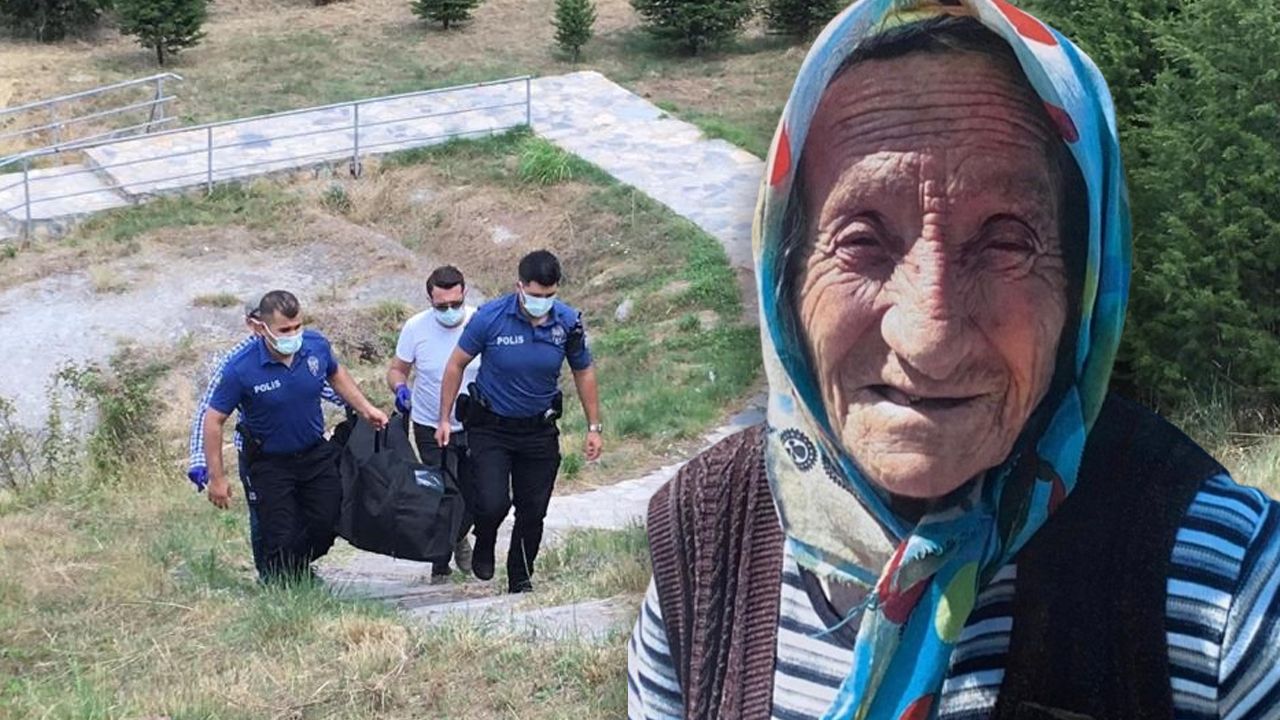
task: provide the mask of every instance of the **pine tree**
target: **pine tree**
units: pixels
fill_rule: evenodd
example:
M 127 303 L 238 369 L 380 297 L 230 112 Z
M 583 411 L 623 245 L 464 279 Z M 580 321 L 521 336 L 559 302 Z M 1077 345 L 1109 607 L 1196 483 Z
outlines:
M 556 40 L 561 49 L 570 54 L 574 63 L 579 60 L 582 48 L 592 37 L 596 13 L 595 7 L 591 0 L 557 0 L 555 18 Z
M 473 10 L 479 5 L 481 0 L 414 0 L 412 7 L 413 12 L 421 18 L 430 22 L 442 22 L 443 29 L 447 30 L 453 25 L 468 21 Z
M 696 54 L 708 47 L 737 33 L 750 17 L 753 11 L 752 0 L 631 0 L 631 5 L 644 20 L 650 32 L 658 37 L 679 42 L 691 53 Z
M 766 0 L 761 10 L 766 24 L 771 32 L 799 37 L 809 37 L 826 25 L 844 6 L 843 0 Z
M 158 64 L 163 66 L 167 56 L 198 44 L 205 34 L 201 28 L 207 16 L 207 0 L 117 0 L 116 5 L 119 29 L 122 33 L 135 36 L 143 47 L 155 50 Z

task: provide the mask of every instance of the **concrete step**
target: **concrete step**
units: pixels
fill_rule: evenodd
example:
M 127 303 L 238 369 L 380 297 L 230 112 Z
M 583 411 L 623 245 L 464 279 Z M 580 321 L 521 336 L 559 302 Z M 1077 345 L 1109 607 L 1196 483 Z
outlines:
M 57 231 L 68 222 L 99 211 L 127 206 L 131 203 L 90 167 L 80 164 L 70 164 L 55 167 L 30 170 L 24 189 L 23 174 L 17 173 L 0 175 L 0 215 L 8 226 L 20 230 L 27 217 L 25 205 L 29 193 L 30 205 L 30 218 L 36 231 Z

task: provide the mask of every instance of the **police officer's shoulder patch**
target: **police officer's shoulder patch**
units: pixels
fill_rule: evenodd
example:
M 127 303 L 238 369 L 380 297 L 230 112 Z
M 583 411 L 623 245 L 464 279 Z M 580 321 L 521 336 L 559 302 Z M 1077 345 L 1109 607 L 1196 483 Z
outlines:
M 567 335 L 563 326 L 559 324 L 552 325 L 551 332 L 550 332 L 553 343 L 558 346 L 561 346 L 565 344 Z
M 320 373 L 320 362 L 318 358 L 314 356 L 310 356 L 307 360 L 307 364 L 308 368 L 313 375 L 314 376 L 319 377 Z

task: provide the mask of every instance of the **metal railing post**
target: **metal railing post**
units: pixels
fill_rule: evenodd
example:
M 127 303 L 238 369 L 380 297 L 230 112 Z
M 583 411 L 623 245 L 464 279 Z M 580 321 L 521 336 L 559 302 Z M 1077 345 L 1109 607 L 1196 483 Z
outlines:
M 531 78 L 527 77 L 525 78 L 526 98 L 526 127 L 531 129 Z
M 30 158 L 24 158 L 23 167 L 23 183 L 24 197 L 25 219 L 23 230 L 23 237 L 25 241 L 30 241 L 32 226 L 30 189 L 29 184 Z
M 360 105 L 358 102 L 353 104 L 353 149 L 351 167 L 351 176 L 358 178 L 361 172 L 359 157 L 359 131 L 360 127 L 359 118 L 359 109 Z
M 164 95 L 164 76 L 159 76 L 156 81 L 156 91 L 154 100 L 157 106 L 158 106 L 156 111 L 158 120 L 163 120 L 165 116 L 164 102 L 160 102 Z
M 213 126 L 206 127 L 207 149 L 207 160 L 206 189 L 207 193 L 211 194 L 213 189 Z
M 53 102 L 50 106 L 50 124 L 52 125 L 53 143 L 55 148 L 61 144 L 61 126 L 58 115 L 58 104 Z

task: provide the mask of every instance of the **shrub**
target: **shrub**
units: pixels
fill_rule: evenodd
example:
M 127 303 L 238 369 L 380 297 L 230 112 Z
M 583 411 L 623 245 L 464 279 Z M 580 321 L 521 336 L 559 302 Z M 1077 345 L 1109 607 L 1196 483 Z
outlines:
M 167 56 L 198 44 L 205 35 L 201 28 L 207 16 L 207 0 L 116 0 L 119 28 L 122 33 L 135 36 L 142 47 L 155 51 L 158 64 L 163 66 Z
M 596 19 L 596 10 L 591 0 L 557 0 L 555 17 L 556 41 L 560 48 L 570 55 L 574 63 L 579 60 L 582 47 L 591 39 L 593 32 L 593 25 Z
M 643 19 L 650 32 L 660 38 L 678 42 L 690 53 L 697 54 L 708 47 L 735 35 L 751 16 L 753 8 L 751 0 L 631 0 L 632 6 Z
M 1280 77 L 1272 65 L 1280 52 L 1280 0 L 1193 2 L 1182 0 L 1136 0 L 1120 3 L 1098 0 L 1038 0 L 1031 9 L 1072 38 L 1093 57 L 1108 80 L 1115 100 L 1133 208 L 1134 268 L 1129 317 L 1115 376 L 1117 388 L 1165 409 L 1178 409 L 1197 396 L 1222 395 L 1241 411 L 1280 405 L 1280 229 L 1280 205 L 1269 201 L 1280 181 Z
M 839 0 L 765 0 L 761 10 L 766 25 L 771 32 L 799 37 L 807 37 L 816 33 L 846 5 Z
M 88 458 L 96 482 L 116 484 L 143 461 L 155 459 L 161 450 L 157 442 L 158 418 L 162 407 L 157 386 L 167 368 L 164 364 L 146 360 L 136 353 L 127 351 L 113 357 L 107 370 L 92 364 L 83 367 L 69 366 L 60 372 L 58 378 L 63 385 L 75 393 L 79 400 L 96 409 L 96 421 L 88 442 Z
M 414 14 L 429 22 L 440 22 L 445 30 L 449 29 L 451 24 L 455 25 L 469 20 L 472 12 L 480 4 L 480 0 L 414 0 L 412 7 Z
M 17 34 L 34 38 L 43 42 L 53 42 L 64 39 L 68 35 L 88 28 L 96 24 L 102 13 L 111 7 L 111 0 L 0 0 L 0 20 Z

